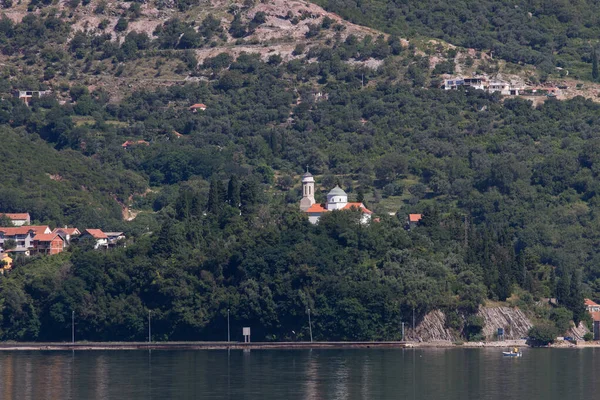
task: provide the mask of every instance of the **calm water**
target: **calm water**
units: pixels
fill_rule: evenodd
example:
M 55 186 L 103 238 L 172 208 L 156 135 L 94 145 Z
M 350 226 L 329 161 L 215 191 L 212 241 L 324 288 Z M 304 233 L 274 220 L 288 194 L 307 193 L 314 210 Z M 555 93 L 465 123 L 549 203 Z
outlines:
M 86 399 L 257 399 L 272 400 L 295 399 L 405 399 L 592 399 L 600 397 L 600 349 L 537 349 L 526 350 L 522 359 L 505 359 L 497 349 L 460 349 L 382 350 L 362 349 L 358 350 L 270 350 L 246 352 L 238 351 L 148 351 L 30 352 L 0 352 L 0 399 Z

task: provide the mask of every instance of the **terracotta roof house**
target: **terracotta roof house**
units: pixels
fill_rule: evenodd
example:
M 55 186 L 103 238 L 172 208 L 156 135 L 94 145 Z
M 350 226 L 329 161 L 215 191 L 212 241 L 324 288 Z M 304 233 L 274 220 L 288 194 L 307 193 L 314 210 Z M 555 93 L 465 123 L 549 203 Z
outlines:
M 197 112 L 198 110 L 205 111 L 207 108 L 208 107 L 204 104 L 200 103 L 196 103 L 189 107 L 189 110 L 193 112 Z
M 422 214 L 410 214 L 408 215 L 407 228 L 410 229 L 411 229 L 417 226 L 421 220 L 422 218 Z
M 325 213 L 337 210 L 359 210 L 362 214 L 361 223 L 368 223 L 371 219 L 372 211 L 367 209 L 362 202 L 348 202 L 348 197 L 345 191 L 338 186 L 334 187 L 327 195 L 327 203 L 321 204 L 317 204 L 314 197 L 314 188 L 315 182 L 313 176 L 308 171 L 302 176 L 303 196 L 300 202 L 300 209 L 308 214 L 309 222 L 316 224 L 321 216 Z
M 4 249 L 4 244 L 6 240 L 14 240 L 16 243 L 16 247 L 12 250 L 17 253 L 23 253 L 29 256 L 29 251 L 34 248 L 34 236 L 41 234 L 48 234 L 52 232 L 48 226 L 23 226 L 19 227 L 0 227 L 0 247 Z
M 600 312 L 600 305 L 591 300 L 586 298 L 585 300 L 584 298 L 584 303 L 588 312 L 592 313 L 593 312 Z
M 40 254 L 54 255 L 60 253 L 64 250 L 66 241 L 61 233 L 50 233 L 48 234 L 40 234 L 36 235 L 33 239 L 35 251 Z
M 143 145 L 149 146 L 149 142 L 148 142 L 144 140 L 139 140 L 135 141 L 127 140 L 122 144 L 122 148 L 127 149 L 132 146 L 136 145 L 140 145 L 145 144 Z
M 102 249 L 100 248 L 106 249 L 108 246 L 108 237 L 102 230 L 98 229 L 85 229 L 79 237 L 79 239 L 92 238 L 95 242 L 94 249 Z
M 53 233 L 57 233 L 62 234 L 64 239 L 65 239 L 65 245 L 69 243 L 70 243 L 71 239 L 75 237 L 80 235 L 82 233 L 76 228 L 70 228 L 66 226 L 63 228 L 56 228 L 51 232 Z
M 3 215 L 10 219 L 12 223 L 14 226 L 18 226 L 29 225 L 31 221 L 30 219 L 30 215 L 27 213 L 4 213 L 1 215 Z

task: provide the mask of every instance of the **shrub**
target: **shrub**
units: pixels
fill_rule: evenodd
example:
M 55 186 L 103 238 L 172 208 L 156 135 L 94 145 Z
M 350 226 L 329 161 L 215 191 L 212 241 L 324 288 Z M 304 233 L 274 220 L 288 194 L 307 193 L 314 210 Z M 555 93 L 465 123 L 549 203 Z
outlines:
M 591 332 L 587 332 L 583 337 L 584 340 L 587 341 L 592 341 L 594 338 L 593 334 Z
M 545 346 L 554 342 L 557 335 L 556 329 L 555 325 L 545 324 L 533 326 L 528 332 L 529 340 L 530 345 L 534 347 Z

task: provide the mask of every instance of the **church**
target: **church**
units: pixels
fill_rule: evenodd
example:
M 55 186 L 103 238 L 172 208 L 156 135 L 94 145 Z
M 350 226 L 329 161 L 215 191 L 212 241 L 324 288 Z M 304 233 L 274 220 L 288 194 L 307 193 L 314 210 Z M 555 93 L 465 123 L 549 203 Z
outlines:
M 335 210 L 343 210 L 356 209 L 362 212 L 361 224 L 368 223 L 371 218 L 372 212 L 366 208 L 362 202 L 348 202 L 348 194 L 337 185 L 327 194 L 327 203 L 323 204 L 316 204 L 314 195 L 315 181 L 313 176 L 307 171 L 302 178 L 302 189 L 303 196 L 300 202 L 300 209 L 308 214 L 309 222 L 316 224 L 321 216 L 325 213 Z

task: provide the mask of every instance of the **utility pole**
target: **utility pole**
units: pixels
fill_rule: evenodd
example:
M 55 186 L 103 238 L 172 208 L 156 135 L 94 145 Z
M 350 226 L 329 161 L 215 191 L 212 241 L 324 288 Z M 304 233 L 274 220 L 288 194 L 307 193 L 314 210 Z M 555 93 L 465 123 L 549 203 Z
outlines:
M 412 328 L 413 332 L 413 339 L 415 336 L 415 307 L 413 307 L 413 322 L 412 320 L 413 326 Z
M 151 343 L 151 312 L 152 311 L 148 310 L 148 343 Z
M 310 308 L 309 307 L 308 312 L 309 325 L 310 339 L 311 344 L 313 341 L 312 328 L 310 312 Z
M 230 342 L 230 309 L 227 309 L 227 328 L 228 332 L 227 333 L 227 341 Z
M 402 340 L 404 343 L 405 339 L 405 331 L 404 326 L 405 328 L 405 322 L 402 322 Z
M 76 342 L 75 341 L 75 335 L 74 318 L 74 310 L 72 310 L 72 343 Z

